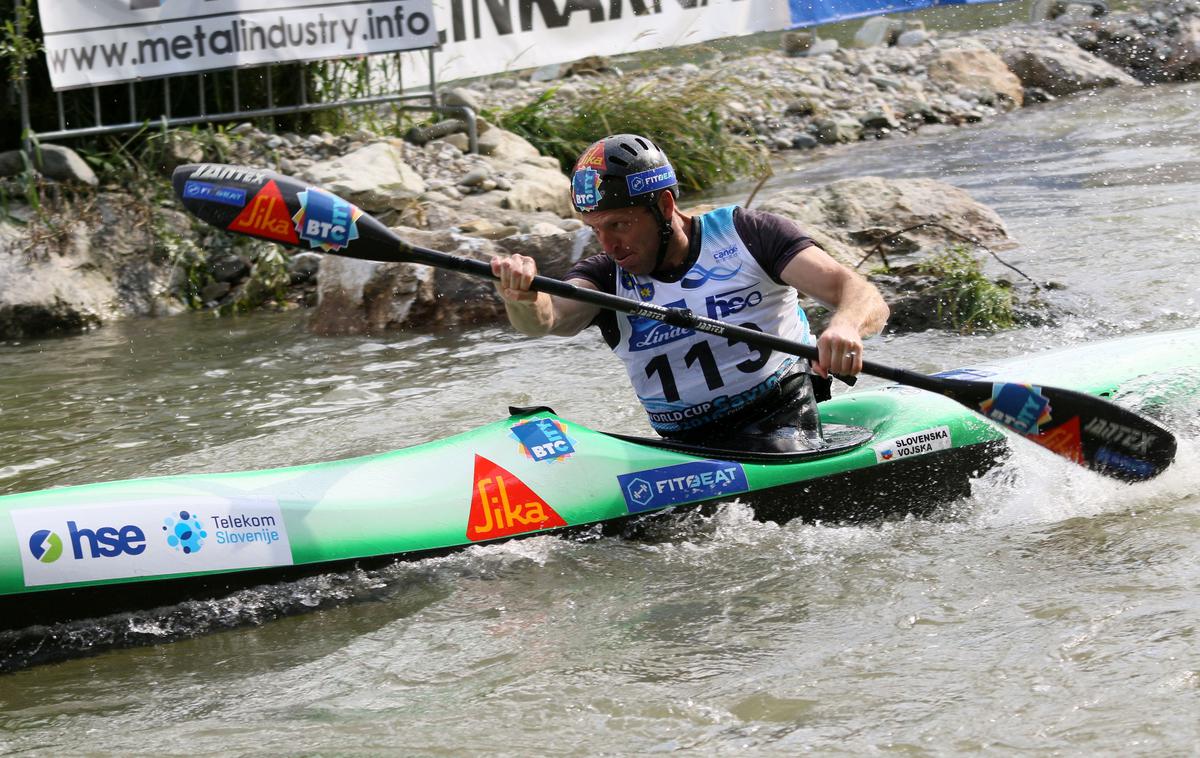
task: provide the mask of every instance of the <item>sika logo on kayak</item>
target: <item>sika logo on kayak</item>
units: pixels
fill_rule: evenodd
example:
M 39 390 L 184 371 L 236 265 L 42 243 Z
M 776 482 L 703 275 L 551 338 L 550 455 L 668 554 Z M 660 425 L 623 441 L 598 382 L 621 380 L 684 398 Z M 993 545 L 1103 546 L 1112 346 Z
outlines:
M 481 456 L 475 455 L 474 483 L 466 536 L 471 541 L 490 540 L 549 528 L 566 526 L 565 521 L 526 484 L 510 472 Z
M 707 500 L 726 495 L 746 492 L 749 488 L 744 470 L 740 464 L 715 460 L 702 460 L 626 474 L 618 475 L 618 481 L 630 512 L 636 513 L 668 506 Z
M 566 433 L 566 425 L 559 421 L 547 418 L 541 418 L 524 421 L 510 428 L 510 435 L 519 442 L 522 453 L 535 461 L 548 461 L 553 462 L 566 461 L 575 451 L 574 442 Z
M 168 516 L 164 521 L 162 529 L 167 535 L 166 540 L 168 545 L 185 554 L 192 554 L 197 552 L 203 547 L 204 539 L 209 535 L 204 529 L 199 518 L 187 511 L 179 511 L 177 516 Z
M 52 563 L 59 559 L 63 552 L 63 544 L 61 538 L 55 533 L 49 530 L 42 529 L 31 535 L 28 543 L 30 552 L 35 559 L 43 563 Z
M 980 403 L 980 407 L 986 416 L 1024 435 L 1037 435 L 1041 426 L 1051 420 L 1049 400 L 1041 394 L 1041 388 L 1027 384 L 1004 383 L 994 383 L 992 387 L 992 398 Z

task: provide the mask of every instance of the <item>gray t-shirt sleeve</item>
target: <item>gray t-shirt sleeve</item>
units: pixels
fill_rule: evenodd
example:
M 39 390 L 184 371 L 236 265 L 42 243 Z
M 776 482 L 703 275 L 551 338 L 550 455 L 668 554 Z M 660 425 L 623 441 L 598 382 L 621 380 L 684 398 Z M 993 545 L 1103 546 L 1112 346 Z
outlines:
M 733 215 L 735 229 L 759 265 L 778 283 L 783 284 L 781 276 L 783 270 L 797 254 L 817 243 L 791 220 L 771 213 L 737 208 Z

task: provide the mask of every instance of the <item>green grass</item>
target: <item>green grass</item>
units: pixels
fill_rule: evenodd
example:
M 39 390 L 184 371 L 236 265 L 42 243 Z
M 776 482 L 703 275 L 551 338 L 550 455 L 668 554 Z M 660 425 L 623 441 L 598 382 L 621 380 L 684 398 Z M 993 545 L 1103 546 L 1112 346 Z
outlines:
M 982 272 L 980 263 L 965 246 L 954 246 L 918 264 L 918 270 L 937 279 L 934 289 L 937 294 L 937 311 L 938 321 L 962 333 L 1014 327 L 1016 321 L 1014 295 L 1010 289 L 987 279 Z
M 669 156 L 683 191 L 697 191 L 747 176 L 760 175 L 769 171 L 766 150 L 730 132 L 725 123 L 726 104 L 735 98 L 735 90 L 708 76 L 670 85 L 660 83 L 635 86 L 620 80 L 572 100 L 558 97 L 558 88 L 549 89 L 527 106 L 504 112 L 489 112 L 484 115 L 503 128 L 524 137 L 544 154 L 554 156 L 567 173 L 578 157 L 592 142 L 610 134 L 635 133 L 651 138 Z

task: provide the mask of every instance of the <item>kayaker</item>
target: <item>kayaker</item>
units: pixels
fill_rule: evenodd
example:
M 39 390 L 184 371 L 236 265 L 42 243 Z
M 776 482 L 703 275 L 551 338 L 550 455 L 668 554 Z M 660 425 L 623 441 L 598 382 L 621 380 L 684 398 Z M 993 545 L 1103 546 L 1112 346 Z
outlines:
M 655 430 L 662 436 L 700 444 L 763 451 L 792 451 L 821 446 L 816 401 L 829 398 L 830 374 L 855 375 L 862 369 L 863 338 L 880 332 L 890 312 L 878 290 L 858 274 L 835 261 L 792 221 L 776 215 L 729 206 L 691 217 L 677 205 L 679 187 L 666 155 L 643 135 L 619 134 L 594 143 L 577 159 L 572 176 L 572 200 L 584 223 L 594 231 L 605 253 L 578 261 L 563 278 L 579 286 L 672 307 L 685 307 L 700 314 L 817 346 L 820 360 L 811 366 L 804 359 L 581 303 L 529 290 L 537 269 L 533 259 L 520 255 L 493 258 L 492 267 L 511 324 L 527 336 L 573 335 L 594 324 L 622 361 Z M 796 290 L 834 309 L 828 327 L 814 340 Z

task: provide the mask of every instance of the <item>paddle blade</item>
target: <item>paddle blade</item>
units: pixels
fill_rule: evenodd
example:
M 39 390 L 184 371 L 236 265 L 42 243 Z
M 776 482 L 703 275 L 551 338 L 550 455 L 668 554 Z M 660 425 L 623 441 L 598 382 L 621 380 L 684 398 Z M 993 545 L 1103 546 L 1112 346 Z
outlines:
M 175 169 L 172 179 L 174 191 L 187 210 L 206 222 L 227 231 L 315 251 L 333 253 L 377 261 L 409 261 L 398 237 L 374 218 L 352 204 L 327 191 L 275 172 L 247 167 L 216 164 L 189 164 Z
M 1067 459 L 1106 475 L 1125 481 L 1143 481 L 1157 476 L 1173 462 L 1176 451 L 1176 440 L 1170 432 L 1153 421 L 1101 398 L 1066 389 L 1015 383 L 947 380 L 951 387 L 945 393 L 989 418 Z

